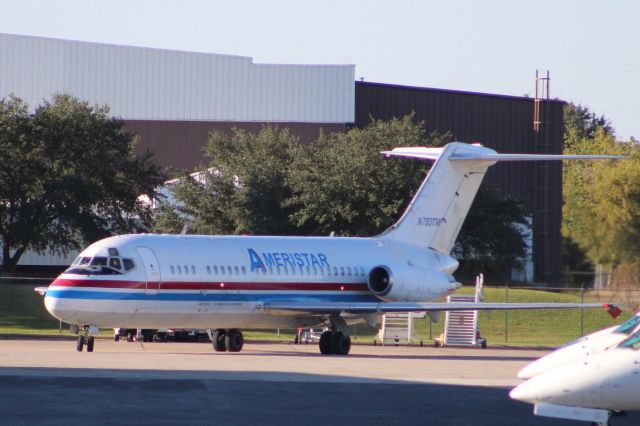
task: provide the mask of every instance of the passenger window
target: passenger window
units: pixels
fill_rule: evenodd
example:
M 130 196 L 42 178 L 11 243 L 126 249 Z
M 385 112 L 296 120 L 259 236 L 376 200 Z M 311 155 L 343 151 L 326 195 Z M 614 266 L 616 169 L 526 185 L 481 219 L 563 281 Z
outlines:
M 218 268 L 215 264 L 213 267 L 213 270 L 214 274 L 218 274 Z
M 337 267 L 333 267 L 333 275 L 336 276 L 338 275 L 338 272 Z
M 340 267 L 340 275 L 343 276 L 345 275 L 344 267 Z
M 224 266 L 220 266 L 220 273 L 221 275 L 225 275 L 225 270 Z
M 310 268 L 308 265 L 306 268 L 306 274 L 309 275 L 310 275 Z
M 317 276 L 318 272 L 316 267 L 313 267 L 313 270 L 314 276 Z
M 238 275 L 239 275 L 239 270 L 238 266 L 235 266 L 234 269 L 235 274 Z
M 196 270 L 194 265 L 191 266 L 191 271 L 194 276 L 196 274 Z
M 242 266 L 241 269 L 241 271 L 243 275 L 246 274 L 246 270 L 245 266 Z
M 351 267 L 347 267 L 347 275 L 350 276 L 351 276 Z
M 171 274 L 175 274 L 175 270 L 173 265 L 170 265 L 170 270 Z
M 207 274 L 210 275 L 211 273 L 211 269 L 209 265 L 207 265 L 206 268 Z

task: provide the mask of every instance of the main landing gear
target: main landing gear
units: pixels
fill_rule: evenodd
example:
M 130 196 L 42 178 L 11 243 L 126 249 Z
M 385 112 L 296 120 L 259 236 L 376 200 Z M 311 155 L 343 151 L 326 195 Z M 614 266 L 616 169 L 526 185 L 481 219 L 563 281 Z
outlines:
M 84 326 L 81 331 L 78 329 L 80 333 L 77 340 L 77 351 L 82 352 L 85 344 L 88 352 L 93 352 L 94 348 L 94 336 L 90 335 L 90 326 Z M 72 330 L 73 333 L 73 327 Z
M 223 352 L 227 351 L 232 352 L 241 352 L 244 342 L 243 333 L 238 329 L 219 329 L 215 330 L 209 329 L 207 332 L 212 342 L 214 350 L 218 352 Z
M 351 329 L 343 318 L 338 315 L 332 315 L 330 318 L 330 329 L 322 333 L 319 343 L 319 348 L 322 355 L 346 355 L 349 353 L 351 346 L 351 338 L 350 340 Z
M 349 336 L 345 336 L 342 332 L 333 330 L 324 331 L 320 337 L 319 346 L 321 354 L 326 355 L 336 354 L 337 355 L 346 355 L 349 353 L 351 346 L 351 340 Z

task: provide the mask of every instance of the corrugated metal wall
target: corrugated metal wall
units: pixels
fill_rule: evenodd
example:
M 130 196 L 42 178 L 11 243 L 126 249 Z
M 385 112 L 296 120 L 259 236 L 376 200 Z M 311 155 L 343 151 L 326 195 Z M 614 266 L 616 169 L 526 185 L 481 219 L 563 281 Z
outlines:
M 132 120 L 187 120 L 265 122 L 348 123 L 354 122 L 354 65 L 269 65 L 253 64 L 251 58 L 245 57 L 120 46 L 17 35 L 0 34 L 0 98 L 13 92 L 34 107 L 55 93 L 68 93 L 94 104 L 109 104 L 113 115 Z
M 424 88 L 409 87 L 362 82 L 356 82 L 356 126 L 364 126 L 370 122 L 370 118 L 385 119 L 404 116 L 415 111 L 416 120 L 424 121 L 428 131 L 452 132 L 454 140 L 466 142 L 479 142 L 500 152 L 511 153 L 561 153 L 563 144 L 563 102 L 555 101 L 545 102 L 543 109 L 545 123 L 539 133 L 533 132 L 533 99 Z M 534 280 L 542 282 L 560 282 L 560 229 L 562 200 L 561 175 L 561 164 L 538 163 L 501 163 L 491 168 L 484 182 L 499 191 L 519 197 L 534 214 L 533 233 Z

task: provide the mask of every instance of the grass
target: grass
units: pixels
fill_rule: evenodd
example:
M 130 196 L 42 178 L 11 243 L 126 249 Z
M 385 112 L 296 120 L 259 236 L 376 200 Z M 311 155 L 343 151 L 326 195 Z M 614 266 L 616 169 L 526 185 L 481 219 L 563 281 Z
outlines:
M 479 326 L 483 337 L 487 338 L 490 346 L 501 345 L 553 347 L 561 345 L 580 336 L 602 328 L 621 323 L 634 313 L 626 312 L 615 321 L 602 309 L 551 309 L 533 311 L 485 312 L 480 314 Z M 61 330 L 59 321 L 50 316 L 44 307 L 43 298 L 33 290 L 33 285 L 0 284 L 0 334 L 17 334 L 50 335 L 69 334 L 68 325 L 62 324 Z M 561 293 L 535 290 L 494 288 L 485 288 L 485 302 L 504 302 L 508 298 L 508 302 L 581 302 L 580 292 L 565 292 Z M 443 331 L 445 314 L 442 312 L 439 323 L 433 323 L 428 319 L 418 320 L 415 325 L 415 343 L 422 339 L 426 345 Z M 246 339 L 259 340 L 276 340 L 289 341 L 294 339 L 295 330 L 281 330 L 280 335 L 274 330 L 249 330 L 245 332 Z M 362 324 L 355 327 L 354 341 L 372 343 L 376 330 Z M 459 294 L 473 294 L 473 288 L 459 289 Z M 594 294 L 585 294 L 584 302 L 593 301 Z M 101 334 L 110 335 L 111 330 L 104 330 Z

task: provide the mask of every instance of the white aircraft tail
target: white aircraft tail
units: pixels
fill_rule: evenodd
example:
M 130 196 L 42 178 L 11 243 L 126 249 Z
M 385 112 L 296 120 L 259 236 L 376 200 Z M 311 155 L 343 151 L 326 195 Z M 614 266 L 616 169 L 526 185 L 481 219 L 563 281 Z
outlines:
M 391 151 L 383 151 L 385 155 L 409 157 L 436 161 L 418 191 L 402 216 L 393 226 L 383 233 L 383 237 L 431 248 L 443 254 L 450 253 L 470 207 L 488 168 L 498 161 L 536 161 L 586 159 L 618 159 L 623 158 L 618 156 L 590 155 L 505 154 L 499 154 L 489 148 L 457 142 L 452 142 L 441 148 L 410 147 L 406 148 L 396 148 Z

